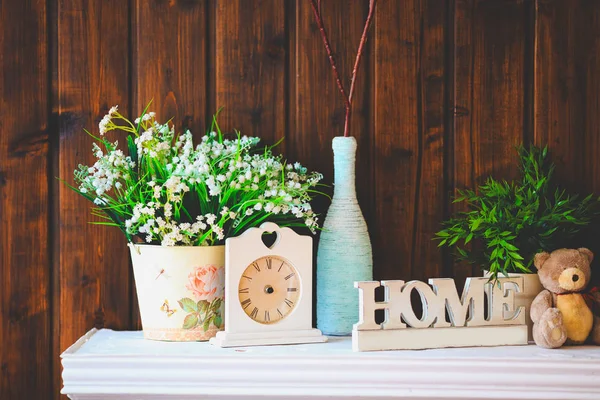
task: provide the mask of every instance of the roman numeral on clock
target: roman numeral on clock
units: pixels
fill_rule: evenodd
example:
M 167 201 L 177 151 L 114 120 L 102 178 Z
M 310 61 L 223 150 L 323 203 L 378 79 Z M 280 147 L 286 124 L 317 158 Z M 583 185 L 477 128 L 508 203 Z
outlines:
M 249 288 L 241 288 L 240 290 L 239 288 L 239 293 L 242 294 L 248 294 L 249 292 Z
M 272 267 L 272 260 L 271 258 L 267 258 L 266 261 L 267 268 L 270 270 Z
M 287 280 L 294 276 L 295 274 L 296 273 L 292 273 L 288 275 L 285 277 L 285 280 Z
M 282 262 L 278 270 L 279 273 L 281 269 L 285 263 L 286 262 Z
M 287 288 L 287 292 L 296 292 L 297 290 L 297 288 Z
M 277 311 L 280 317 L 283 317 L 283 315 L 279 309 L 277 307 Z
M 260 272 L 261 271 L 259 265 L 255 262 L 256 263 L 252 263 L 252 266 L 258 271 L 256 272 Z
M 270 318 L 269 311 L 265 310 L 264 321 L 266 322 L 270 322 Z
M 246 309 L 251 303 L 251 299 L 247 299 L 243 301 L 242 300 L 241 304 L 244 309 Z
M 285 301 L 286 305 L 291 308 L 293 306 L 294 302 L 286 298 L 286 299 L 283 300 Z
M 258 309 L 259 308 L 255 307 L 254 308 L 250 315 L 251 318 L 256 319 L 258 313 Z

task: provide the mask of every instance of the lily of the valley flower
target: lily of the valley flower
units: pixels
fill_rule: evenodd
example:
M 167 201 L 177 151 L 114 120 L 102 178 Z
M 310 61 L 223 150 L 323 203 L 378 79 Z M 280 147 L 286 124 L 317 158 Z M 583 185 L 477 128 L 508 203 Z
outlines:
M 302 223 L 314 232 L 318 227 L 318 217 L 312 210 L 310 202 L 322 177 L 320 173 L 309 173 L 299 162 L 286 164 L 281 156 L 274 156 L 269 149 L 258 151 L 259 139 L 240 135 L 232 139 L 224 139 L 216 126 L 195 145 L 190 130 L 177 135 L 173 125 L 157 123 L 154 112 L 146 113 L 132 123 L 118 112 L 118 107 L 113 106 L 99 124 L 100 134 L 105 135 L 114 129 L 128 132 L 127 148 L 135 154 L 125 155 L 116 142 L 110 142 L 102 137 L 100 141 L 104 148 L 94 143 L 93 152 L 97 160 L 91 167 L 80 165 L 75 174 L 79 192 L 100 207 L 94 212 L 112 220 L 111 225 L 117 225 L 130 237 L 136 236 L 149 243 L 159 243 L 166 246 L 183 245 L 208 245 L 220 243 L 228 236 L 238 234 L 244 229 L 271 217 L 281 225 Z

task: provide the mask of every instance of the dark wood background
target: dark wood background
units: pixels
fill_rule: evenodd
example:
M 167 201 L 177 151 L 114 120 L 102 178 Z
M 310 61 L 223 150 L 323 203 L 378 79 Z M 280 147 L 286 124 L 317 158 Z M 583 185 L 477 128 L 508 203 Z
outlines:
M 54 178 L 69 178 L 79 162 L 91 163 L 91 141 L 82 128 L 95 126 L 113 103 L 132 117 L 151 99 L 160 118 L 174 117 L 179 126 L 188 126 L 201 136 L 211 114 L 222 105 L 221 124 L 227 129 L 262 137 L 268 144 L 285 137 L 281 150 L 291 160 L 299 160 L 332 180 L 331 139 L 343 131 L 343 108 L 307 1 L 301 0 L 101 0 L 0 0 L 0 289 L 0 399 L 56 399 L 61 385 L 59 354 L 92 326 L 129 329 L 139 327 L 132 279 L 124 238 L 114 229 L 90 226 L 89 206 Z M 441 220 L 454 210 L 449 200 L 456 187 L 472 187 L 490 174 L 507 179 L 518 174 L 514 146 L 531 142 L 550 146 L 561 179 L 571 190 L 600 191 L 600 0 L 380 0 L 358 81 L 352 130 L 358 141 L 358 193 L 373 241 L 376 279 L 454 276 L 459 280 L 473 273 L 469 266 L 457 265 L 430 240 Z M 322 0 L 326 25 L 343 74 L 348 78 L 367 9 L 367 1 Z

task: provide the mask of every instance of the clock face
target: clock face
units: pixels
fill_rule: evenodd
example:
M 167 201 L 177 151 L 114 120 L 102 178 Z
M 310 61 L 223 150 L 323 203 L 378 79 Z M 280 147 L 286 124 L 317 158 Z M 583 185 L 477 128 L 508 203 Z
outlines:
M 253 320 L 262 324 L 273 324 L 279 322 L 291 313 L 298 302 L 300 291 L 300 279 L 296 270 L 287 260 L 276 256 L 266 256 L 256 260 L 247 267 L 240 278 L 238 290 L 239 301 L 245 313 Z

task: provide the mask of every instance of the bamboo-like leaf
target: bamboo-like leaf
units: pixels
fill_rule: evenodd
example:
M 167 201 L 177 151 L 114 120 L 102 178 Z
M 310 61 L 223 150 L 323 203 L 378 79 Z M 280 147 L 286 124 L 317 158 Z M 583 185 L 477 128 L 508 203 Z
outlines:
M 565 241 L 580 233 L 582 227 L 600 218 L 600 200 L 592 195 L 580 196 L 576 194 L 568 194 L 553 181 L 554 164 L 549 161 L 547 146 L 543 148 L 518 146 L 517 149 L 520 161 L 521 180 L 509 182 L 504 180 L 500 181 L 489 177 L 476 190 L 458 190 L 454 201 L 465 201 L 469 210 L 457 213 L 443 224 L 444 229 L 436 234 L 440 246 L 454 246 L 461 238 L 466 243 L 475 242 L 474 251 L 468 253 L 457 248 L 458 255 L 473 263 L 489 268 L 494 277 L 500 272 L 528 272 L 534 255 L 542 249 L 549 250 L 561 247 Z

